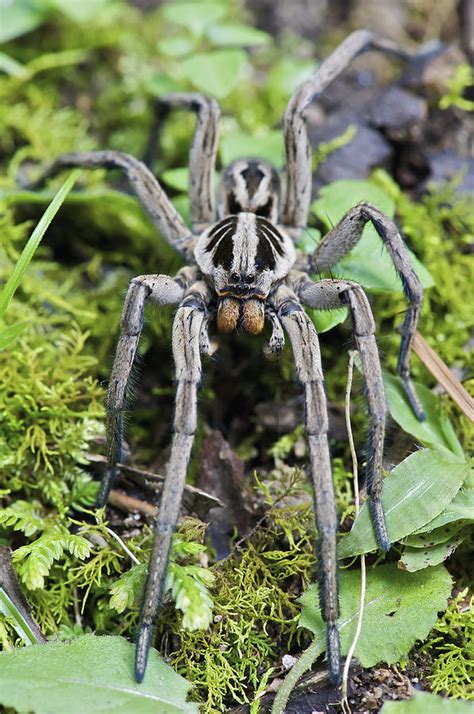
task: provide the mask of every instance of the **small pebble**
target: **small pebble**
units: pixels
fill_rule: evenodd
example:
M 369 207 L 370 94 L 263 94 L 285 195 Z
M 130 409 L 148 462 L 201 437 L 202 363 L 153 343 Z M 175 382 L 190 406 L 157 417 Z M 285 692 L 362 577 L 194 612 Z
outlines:
M 282 658 L 282 663 L 283 667 L 287 670 L 291 669 L 296 662 L 297 658 L 289 654 L 285 654 Z

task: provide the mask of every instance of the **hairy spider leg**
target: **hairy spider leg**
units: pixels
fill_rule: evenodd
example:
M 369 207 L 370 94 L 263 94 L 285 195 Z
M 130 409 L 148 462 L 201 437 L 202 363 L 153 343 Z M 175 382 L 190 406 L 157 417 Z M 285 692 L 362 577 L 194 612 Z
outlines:
M 375 50 L 392 54 L 404 59 L 409 59 L 412 55 L 392 41 L 378 38 L 368 30 L 358 30 L 349 35 L 319 67 L 312 76 L 299 87 L 289 101 L 283 120 L 286 158 L 287 187 L 282 216 L 282 222 L 292 233 L 294 238 L 299 237 L 301 230 L 306 226 L 311 199 L 312 185 L 312 151 L 307 132 L 305 110 L 323 91 L 358 55 L 369 50 Z
M 365 225 L 370 221 L 389 253 L 396 271 L 401 281 L 405 296 L 409 304 L 401 330 L 402 335 L 399 353 L 397 369 L 412 409 L 420 421 L 425 420 L 425 414 L 410 376 L 410 358 L 423 298 L 423 289 L 414 269 L 406 246 L 395 223 L 381 211 L 369 203 L 361 203 L 349 211 L 333 229 L 327 233 L 316 249 L 313 255 L 308 258 L 308 270 L 311 272 L 316 264 L 319 270 L 328 269 L 340 261 L 356 244 L 361 238 Z
M 119 169 L 123 171 L 131 188 L 155 225 L 168 243 L 186 258 L 191 261 L 194 241 L 194 236 L 172 204 L 158 181 L 144 163 L 126 153 L 110 150 L 90 152 L 73 152 L 60 155 L 49 168 L 31 185 L 32 189 L 40 187 L 47 179 L 55 175 L 66 168 L 73 167 L 81 167 L 87 169 L 103 168 L 108 169 Z
M 290 339 L 294 355 L 297 376 L 304 389 L 305 413 L 305 425 L 310 454 L 312 484 L 313 488 L 315 518 L 318 531 L 318 576 L 321 612 L 327 627 L 327 656 L 330 675 L 333 682 L 338 683 L 340 679 L 340 647 L 337 623 L 338 613 L 338 597 L 336 547 L 337 517 L 328 440 L 328 416 L 318 336 L 312 321 L 303 309 L 295 293 L 286 286 L 280 286 L 272 300 L 278 315 Z
M 121 462 L 123 433 L 123 413 L 126 405 L 130 379 L 143 325 L 144 306 L 147 300 L 153 301 L 161 305 L 170 304 L 177 304 L 184 298 L 186 283 L 186 270 L 189 274 L 190 269 L 186 268 L 177 275 L 176 279 L 163 275 L 145 275 L 134 278 L 128 288 L 121 319 L 121 332 L 117 346 L 109 384 L 106 404 L 107 408 L 107 470 L 102 480 L 97 502 L 98 506 L 104 506 L 117 475 L 117 463 Z
M 214 99 L 198 93 L 172 93 L 155 99 L 153 107 L 154 116 L 144 161 L 150 167 L 156 155 L 159 140 L 164 122 L 173 109 L 186 109 L 196 113 L 196 125 L 189 155 L 189 193 L 191 222 L 194 232 L 199 233 L 206 229 L 208 225 L 216 220 L 216 204 L 214 183 L 216 158 L 218 145 L 218 126 L 220 115 L 220 107 Z
M 168 462 L 158 515 L 156 521 L 154 542 L 145 591 L 137 637 L 135 664 L 135 675 L 137 682 L 141 682 L 144 677 L 154 624 L 161 605 L 172 538 L 178 520 L 189 461 L 197 424 L 197 391 L 201 378 L 201 359 L 200 348 L 201 334 L 211 296 L 209 288 L 202 280 L 192 286 L 177 310 L 173 325 L 173 353 L 176 370 L 177 394 L 174 421 L 174 431 L 170 458 Z
M 382 465 L 385 429 L 386 407 L 383 381 L 379 355 L 375 337 L 375 324 L 369 302 L 365 293 L 359 285 L 350 281 L 325 279 L 314 283 L 307 280 L 306 276 L 302 273 L 302 281 L 297 292 L 303 304 L 313 308 L 325 310 L 339 308 L 343 305 L 349 306 L 353 327 L 353 332 L 360 359 L 362 371 L 366 386 L 367 402 L 370 421 L 368 435 L 366 471 L 366 484 L 373 523 L 377 541 L 384 551 L 388 551 L 390 547 L 385 518 L 380 498 L 382 482 Z

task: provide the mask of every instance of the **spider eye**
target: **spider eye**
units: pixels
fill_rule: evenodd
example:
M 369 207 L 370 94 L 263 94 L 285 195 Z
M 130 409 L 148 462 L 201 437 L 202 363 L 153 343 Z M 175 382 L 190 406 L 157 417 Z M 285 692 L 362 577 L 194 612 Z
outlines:
M 237 283 L 239 280 L 239 276 L 238 274 L 234 272 L 235 273 L 231 273 L 230 277 L 232 282 L 235 283 Z
M 245 279 L 245 281 L 248 285 L 249 284 L 253 283 L 254 279 L 254 275 L 252 274 L 248 274 Z

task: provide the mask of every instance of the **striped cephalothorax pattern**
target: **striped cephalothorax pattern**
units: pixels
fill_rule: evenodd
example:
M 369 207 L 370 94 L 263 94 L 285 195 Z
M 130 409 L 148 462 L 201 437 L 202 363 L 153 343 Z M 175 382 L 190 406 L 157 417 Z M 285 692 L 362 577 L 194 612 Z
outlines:
M 173 94 L 159 98 L 148 153 L 153 153 L 162 122 L 173 108 L 187 108 L 198 115 L 190 156 L 190 208 L 191 228 L 187 226 L 147 166 L 128 154 L 112 151 L 66 154 L 58 158 L 40 181 L 69 166 L 118 168 L 125 173 L 130 186 L 163 236 L 188 263 L 174 278 L 157 274 L 137 276 L 129 284 L 122 315 L 120 336 L 111 375 L 107 399 L 107 435 L 108 469 L 100 487 L 99 504 L 105 505 L 122 459 L 123 416 L 132 369 L 143 325 L 143 312 L 146 301 L 178 305 L 173 325 L 173 344 L 177 389 L 173 439 L 155 529 L 156 533 L 138 631 L 135 674 L 137 681 L 143 680 L 155 620 L 161 606 L 171 541 L 177 523 L 197 421 L 197 391 L 201 378 L 201 355 L 211 353 L 215 347 L 208 334 L 216 327 L 218 332 L 227 333 L 242 327 L 248 333 L 259 336 L 267 320 L 272 330 L 264 353 L 272 358 L 280 353 L 287 333 L 295 358 L 296 372 L 304 391 L 305 419 L 318 539 L 318 569 L 321 613 L 327 624 L 327 659 L 332 680 L 338 682 L 340 669 L 336 559 L 337 522 L 328 443 L 328 419 L 318 335 L 303 306 L 324 310 L 348 306 L 365 383 L 369 424 L 365 480 L 379 548 L 388 551 L 390 544 L 380 497 L 385 419 L 385 401 L 379 356 L 374 335 L 375 325 L 368 300 L 361 286 L 348 280 L 311 279 L 314 274 L 331 268 L 358 243 L 367 222 L 371 222 L 390 254 L 408 300 L 397 367 L 408 398 L 419 420 L 425 417 L 410 378 L 409 360 L 422 300 L 422 289 L 395 223 L 374 206 L 364 203 L 354 207 L 321 241 L 311 256 L 301 253 L 293 243 L 306 225 L 311 194 L 311 149 L 306 131 L 305 109 L 356 56 L 370 48 L 406 57 L 401 49 L 362 30 L 350 35 L 290 99 L 283 121 L 286 165 L 281 189 L 278 171 L 260 159 L 239 159 L 222 172 L 219 207 L 213 190 L 218 136 L 219 107 L 213 99 L 197 94 Z
M 212 282 L 217 298 L 217 327 L 220 332 L 233 332 L 240 324 L 249 334 L 259 334 L 263 331 L 265 316 L 265 303 L 271 291 L 289 272 L 295 261 L 296 255 L 293 241 L 267 219 L 249 211 L 243 211 L 235 215 L 230 215 L 215 224 L 201 235 L 194 252 L 197 264 L 203 274 Z

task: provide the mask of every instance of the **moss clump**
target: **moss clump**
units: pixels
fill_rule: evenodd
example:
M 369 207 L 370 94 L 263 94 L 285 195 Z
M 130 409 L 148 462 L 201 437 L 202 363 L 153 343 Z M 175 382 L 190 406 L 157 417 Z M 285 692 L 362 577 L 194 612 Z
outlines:
M 428 677 L 433 692 L 444 694 L 451 697 L 469 700 L 474 700 L 474 690 L 472 684 L 474 676 L 474 609 L 473 600 L 466 589 L 460 593 L 452 601 L 443 615 L 435 625 L 427 642 L 423 647 L 423 651 L 429 653 L 433 659 L 432 674 Z

